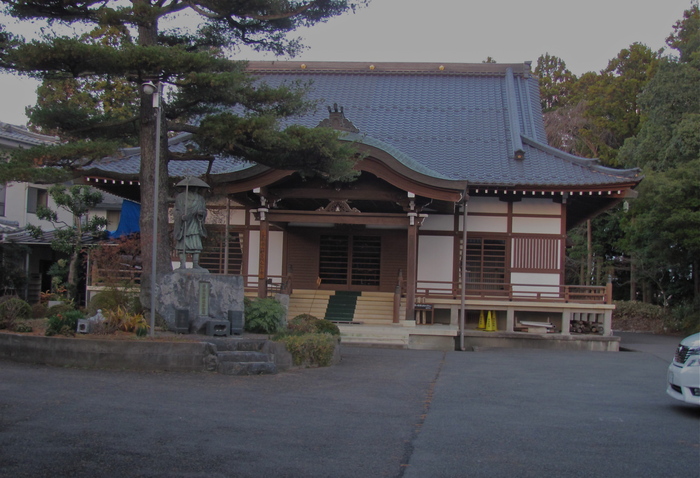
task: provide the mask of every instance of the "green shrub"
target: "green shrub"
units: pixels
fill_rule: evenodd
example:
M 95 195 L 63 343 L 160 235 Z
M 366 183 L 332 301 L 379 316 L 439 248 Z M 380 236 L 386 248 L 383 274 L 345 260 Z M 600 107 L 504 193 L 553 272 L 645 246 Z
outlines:
M 93 296 L 87 307 L 87 315 L 91 317 L 97 313 L 97 310 L 102 310 L 103 314 L 107 310 L 115 309 L 120 306 L 130 313 L 140 313 L 140 303 L 136 294 L 113 288 L 111 288 L 100 292 Z
M 310 333 L 301 335 L 289 335 L 278 338 L 286 347 L 292 356 L 294 365 L 301 366 L 301 365 L 322 367 L 331 365 L 337 340 L 334 336 L 327 334 Z
M 33 327 L 23 321 L 20 322 L 15 324 L 14 328 L 12 329 L 16 332 L 21 333 L 28 333 L 33 331 Z
M 0 329 L 5 328 L 14 329 L 15 324 L 18 320 L 30 318 L 32 311 L 31 306 L 25 301 L 16 297 L 10 297 L 0 302 Z
M 245 330 L 252 333 L 271 334 L 279 332 L 284 326 L 283 322 L 286 312 L 285 308 L 276 300 L 271 298 L 260 298 L 253 300 L 246 298 L 244 301 L 245 311 L 244 309 L 245 319 Z
M 308 333 L 325 333 L 333 335 L 340 335 L 340 331 L 336 324 L 326 320 L 318 318 L 309 314 L 300 314 L 288 322 L 287 329 L 288 333 L 298 335 Z
M 77 327 L 78 320 L 85 318 L 84 314 L 77 310 L 73 309 L 67 311 L 58 313 L 49 317 L 45 335 L 50 336 L 59 334 L 62 335 L 74 335 Z
M 674 306 L 672 310 L 671 316 L 667 322 L 667 330 L 682 332 L 689 335 L 691 334 L 700 332 L 700 300 L 695 300 L 697 301 L 684 303 Z
M 62 314 L 76 310 L 72 303 L 63 302 L 62 303 L 49 307 L 46 312 L 46 316 L 51 317 L 60 314 Z
M 313 333 L 317 331 L 316 327 L 314 322 L 320 320 L 317 318 L 309 314 L 302 314 L 295 317 L 287 323 L 287 332 L 291 334 L 301 335 L 302 334 Z
M 31 305 L 32 309 L 32 317 L 35 318 L 43 318 L 47 317 L 47 314 L 48 308 L 46 304 L 40 302 L 35 304 Z
M 315 324 L 318 333 L 322 333 L 329 334 L 335 336 L 340 336 L 340 330 L 336 324 L 327 320 L 319 319 Z
M 657 332 L 662 332 L 669 317 L 669 312 L 661 306 L 635 301 L 615 301 L 616 308 L 613 312 L 612 317 L 612 327 L 616 330 Z
M 147 335 L 149 327 L 143 315 L 141 314 L 135 314 L 128 311 L 124 307 L 118 306 L 114 309 L 103 311 L 105 328 L 105 330 L 112 330 L 110 331 L 122 330 L 126 332 L 134 332 L 138 336 L 143 336 Z

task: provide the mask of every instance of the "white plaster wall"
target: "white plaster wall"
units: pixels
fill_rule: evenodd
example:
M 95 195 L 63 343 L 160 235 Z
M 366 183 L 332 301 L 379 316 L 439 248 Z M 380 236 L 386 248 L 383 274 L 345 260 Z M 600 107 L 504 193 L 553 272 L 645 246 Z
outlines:
M 54 225 L 48 221 L 39 220 L 35 213 L 27 213 L 27 191 L 28 187 L 37 187 L 41 189 L 46 189 L 46 185 L 40 186 L 36 186 L 30 183 L 18 182 L 7 183 L 6 189 L 5 210 L 5 217 L 10 220 L 17 221 L 20 227 L 24 227 L 28 224 L 39 226 L 45 231 L 49 231 L 54 229 Z M 72 224 L 73 218 L 71 213 L 62 209 L 57 209 L 55 203 L 49 195 L 47 206 L 57 212 L 59 221 L 63 221 L 68 224 Z
M 549 215 L 561 215 L 561 204 L 556 203 L 551 199 L 547 199 L 523 198 L 522 201 L 516 202 L 513 203 L 513 214 L 526 214 Z
M 284 233 L 281 231 L 270 231 L 269 235 L 268 254 L 268 275 L 282 275 L 282 267 L 283 249 Z M 250 231 L 249 236 L 248 275 L 252 276 L 258 274 L 259 270 L 259 245 L 260 235 L 259 231 Z
M 22 227 L 26 225 L 27 218 L 26 207 L 26 183 L 8 183 L 6 187 L 5 210 L 5 217 L 10 220 L 18 221 L 20 226 Z
M 562 222 L 559 217 L 553 218 L 513 217 L 512 229 L 513 233 L 546 234 L 562 234 Z
M 507 226 L 507 217 L 472 216 L 467 216 L 467 231 L 478 232 L 506 233 L 508 229 Z
M 268 274 L 280 276 L 282 275 L 283 257 L 283 249 L 284 233 L 281 231 L 270 231 L 269 235 Z
M 508 203 L 499 200 L 499 198 L 491 197 L 477 197 L 469 199 L 467 209 L 468 214 L 477 212 L 480 213 L 489 213 L 506 214 L 508 211 Z
M 453 262 L 453 238 L 445 236 L 419 236 L 418 247 L 418 264 L 417 277 L 421 287 L 426 286 L 426 281 L 443 281 L 452 282 Z M 449 287 L 445 284 L 432 284 L 435 286 L 441 288 Z
M 259 241 L 260 235 L 259 231 L 249 231 L 248 242 L 248 266 L 247 275 L 252 276 L 257 276 L 259 269 Z
M 245 225 L 246 214 L 246 210 L 242 209 L 234 209 L 230 211 L 230 225 Z
M 430 215 L 424 219 L 423 224 L 421 227 L 421 230 L 435 231 L 452 231 L 454 226 L 454 216 L 450 215 Z
M 511 273 L 511 283 L 519 285 L 513 285 L 513 292 L 515 297 L 520 296 L 526 298 L 530 298 L 534 297 L 539 293 L 541 297 L 559 297 L 559 282 L 560 278 L 559 274 L 545 273 Z

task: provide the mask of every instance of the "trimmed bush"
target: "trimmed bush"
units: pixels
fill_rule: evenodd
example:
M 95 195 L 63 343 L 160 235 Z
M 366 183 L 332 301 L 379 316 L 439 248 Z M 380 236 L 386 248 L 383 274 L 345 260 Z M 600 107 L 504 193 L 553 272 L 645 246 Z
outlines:
M 322 319 L 318 319 L 318 321 L 314 324 L 317 330 L 317 332 L 322 333 L 329 334 L 335 336 L 340 336 L 340 330 L 336 324 L 327 320 Z
M 318 318 L 309 314 L 301 314 L 290 320 L 287 326 L 287 332 L 291 334 L 320 333 L 325 333 L 338 336 L 341 334 L 336 324 L 326 320 Z
M 70 336 L 71 335 L 75 335 L 78 320 L 86 317 L 82 312 L 72 309 L 67 311 L 51 315 L 48 320 L 48 324 L 45 335 L 50 336 L 57 335 L 57 334 Z
M 313 366 L 324 367 L 332 364 L 337 338 L 328 334 L 309 333 L 311 334 L 293 335 L 284 336 L 279 339 L 286 347 L 292 356 L 294 365 L 311 367 Z
M 277 300 L 270 298 L 260 298 L 253 300 L 247 298 L 244 300 L 245 312 L 245 330 L 252 333 L 269 334 L 274 334 L 280 331 L 284 326 L 283 321 L 286 314 L 285 308 Z
M 46 304 L 40 302 L 32 305 L 32 317 L 35 318 L 43 318 L 47 317 L 47 314 L 48 308 Z
M 91 317 L 95 315 L 99 309 L 103 311 L 115 309 L 120 306 L 130 313 L 136 313 L 140 312 L 140 306 L 138 298 L 136 294 L 123 291 L 115 288 L 102 291 L 93 296 L 87 307 L 87 315 Z
M 51 317 L 60 314 L 64 314 L 68 312 L 75 311 L 76 309 L 72 304 L 63 302 L 63 303 L 52 306 L 48 308 L 46 312 L 46 316 Z
M 287 323 L 287 332 L 290 334 L 294 334 L 299 335 L 309 333 L 313 333 L 317 331 L 314 322 L 320 320 L 317 318 L 309 314 L 302 314 L 295 317 Z
M 10 297 L 0 302 L 0 328 L 14 329 L 16 322 L 20 320 L 30 318 L 32 312 L 31 307 L 27 302 L 19 298 L 10 296 Z
M 21 322 L 16 323 L 13 329 L 15 332 L 22 333 L 29 333 L 33 331 L 33 327 L 23 321 L 19 321 Z

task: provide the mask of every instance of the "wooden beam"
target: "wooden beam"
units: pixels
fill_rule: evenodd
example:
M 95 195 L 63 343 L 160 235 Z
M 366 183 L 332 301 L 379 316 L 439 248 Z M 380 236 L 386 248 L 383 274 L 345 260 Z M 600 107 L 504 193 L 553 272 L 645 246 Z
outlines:
M 268 293 L 267 286 L 268 255 L 269 243 L 269 223 L 267 218 L 260 220 L 260 224 L 259 235 L 260 239 L 259 244 L 259 257 L 258 280 L 258 298 L 266 298 Z
M 320 223 L 337 224 L 354 224 L 359 225 L 366 224 L 377 225 L 406 226 L 407 219 L 405 214 L 363 213 L 341 213 L 321 211 L 287 211 L 271 210 L 267 213 L 267 217 L 270 222 Z
M 368 200 L 398 202 L 406 197 L 405 193 L 400 193 L 372 188 L 364 189 L 343 189 L 339 190 L 331 189 L 307 189 L 296 188 L 292 189 L 269 189 L 270 196 L 281 199 L 318 199 L 341 200 Z

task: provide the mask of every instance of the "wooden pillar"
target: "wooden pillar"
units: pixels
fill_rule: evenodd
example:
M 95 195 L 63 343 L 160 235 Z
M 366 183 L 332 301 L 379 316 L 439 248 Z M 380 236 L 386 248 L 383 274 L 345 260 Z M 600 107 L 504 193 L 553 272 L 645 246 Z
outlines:
M 263 298 L 267 297 L 268 289 L 267 279 L 268 261 L 269 231 L 269 223 L 266 218 L 265 212 L 261 212 L 259 220 L 260 224 L 259 245 L 259 255 L 258 278 L 258 297 Z
M 407 266 L 406 289 L 406 320 L 415 320 L 415 314 L 414 310 L 417 282 L 417 259 L 418 237 L 418 226 L 414 220 L 413 223 L 409 223 L 408 229 L 407 248 Z

